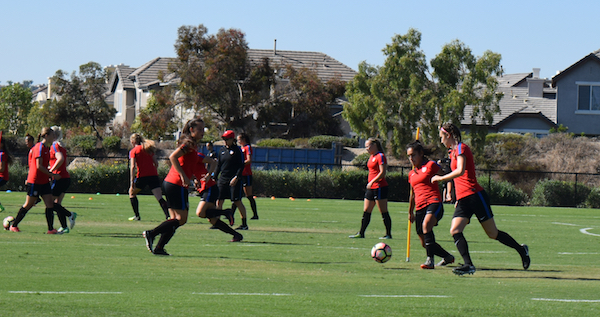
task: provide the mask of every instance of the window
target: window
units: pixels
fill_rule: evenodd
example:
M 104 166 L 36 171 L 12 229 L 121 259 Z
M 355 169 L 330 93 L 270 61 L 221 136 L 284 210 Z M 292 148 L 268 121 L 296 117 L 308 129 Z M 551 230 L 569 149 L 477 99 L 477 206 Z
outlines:
M 589 111 L 600 111 L 600 83 L 587 83 L 583 84 L 578 84 L 578 110 Z
M 121 90 L 119 90 L 116 92 L 117 98 L 115 106 L 116 109 L 119 114 L 121 113 L 123 108 L 122 109 L 123 101 L 123 91 Z

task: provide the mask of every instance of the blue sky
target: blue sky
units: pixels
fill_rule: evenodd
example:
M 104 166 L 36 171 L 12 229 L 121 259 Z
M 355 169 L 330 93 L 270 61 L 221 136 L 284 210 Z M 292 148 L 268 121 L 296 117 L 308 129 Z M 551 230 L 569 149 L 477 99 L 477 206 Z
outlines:
M 222 28 L 237 28 L 244 32 L 251 49 L 272 49 L 275 38 L 279 50 L 319 51 L 326 54 L 357 70 L 359 63 L 363 61 L 373 65 L 382 65 L 385 59 L 382 50 L 395 34 L 406 34 L 409 28 L 418 29 L 422 34 L 422 48 L 429 61 L 439 53 L 443 45 L 457 39 L 469 46 L 477 57 L 487 50 L 502 54 L 502 64 L 506 73 L 530 72 L 535 66 L 541 68 L 541 76 L 549 78 L 600 47 L 600 24 L 597 17 L 600 10 L 600 1 L 554 1 L 512 1 L 353 1 L 270 1 L 262 0 L 236 1 L 220 0 L 202 1 L 108 0 L 95 2 L 62 0 L 48 1 L 26 1 L 4 1 L 0 11 L 0 86 L 10 81 L 34 80 L 34 84 L 42 84 L 59 69 L 69 72 L 76 71 L 80 65 L 93 61 L 102 65 L 121 64 L 137 67 L 156 57 L 175 57 L 174 46 L 179 26 L 204 24 L 212 35 Z

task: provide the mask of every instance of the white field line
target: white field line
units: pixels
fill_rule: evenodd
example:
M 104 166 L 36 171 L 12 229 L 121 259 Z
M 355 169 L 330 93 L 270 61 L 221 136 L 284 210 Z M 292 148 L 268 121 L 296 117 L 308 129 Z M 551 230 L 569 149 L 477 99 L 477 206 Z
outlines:
M 595 229 L 593 228 L 584 228 L 579 230 L 581 231 L 579 232 L 589 235 L 596 236 L 600 236 L 600 234 L 596 234 L 587 232 L 588 230 Z
M 440 295 L 357 295 L 360 297 L 366 297 L 375 298 L 373 297 L 380 298 L 448 298 L 452 296 Z
M 17 294 L 78 294 L 95 295 L 99 294 L 102 295 L 106 294 L 111 295 L 117 294 L 122 294 L 122 292 L 88 292 L 66 291 L 8 291 L 8 293 Z
M 565 223 L 556 222 L 552 222 L 552 224 L 562 225 L 571 226 L 580 226 L 580 225 Z
M 223 296 L 292 296 L 292 294 L 272 293 L 210 293 L 194 292 L 191 294 L 196 295 L 204 295 Z
M 532 298 L 532 300 L 541 301 L 563 302 L 583 303 L 600 303 L 600 300 L 586 300 L 566 299 L 557 299 L 539 298 Z
M 592 253 L 576 252 L 560 252 L 557 254 L 562 255 L 599 255 L 600 253 Z

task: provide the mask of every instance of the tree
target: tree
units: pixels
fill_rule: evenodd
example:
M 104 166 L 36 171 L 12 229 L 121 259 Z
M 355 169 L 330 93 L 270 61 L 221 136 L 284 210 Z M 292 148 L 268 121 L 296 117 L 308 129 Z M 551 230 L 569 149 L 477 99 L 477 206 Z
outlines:
M 193 108 L 206 117 L 213 118 L 223 125 L 232 128 L 243 128 L 245 118 L 256 112 L 262 101 L 269 96 L 269 90 L 274 81 L 274 73 L 270 68 L 267 59 L 257 65 L 252 65 L 247 57 L 248 46 L 246 42 L 244 33 L 235 29 L 220 29 L 216 35 L 208 35 L 206 26 L 183 26 L 178 29 L 178 36 L 175 46 L 177 54 L 177 62 L 171 65 L 171 70 L 181 79 L 178 87 L 184 99 L 182 105 L 188 108 Z
M 383 51 L 387 57 L 383 66 L 379 67 L 371 66 L 364 62 L 359 65 L 359 73 L 347 86 L 348 103 L 344 105 L 344 117 L 350 124 L 353 130 L 363 137 L 378 136 L 391 147 L 393 155 L 399 157 L 403 155 L 405 145 L 413 140 L 416 128 L 420 126 L 426 143 L 437 139 L 439 126 L 445 122 L 452 122 L 459 125 L 464 116 L 465 106 L 473 106 L 471 130 L 475 151 L 482 150 L 488 125 L 492 122 L 493 114 L 499 112 L 499 104 L 502 94 L 498 94 L 496 76 L 501 74 L 500 55 L 489 51 L 485 52 L 482 57 L 475 58 L 469 48 L 459 41 L 454 41 L 444 46 L 441 52 L 430 62 L 434 73 L 431 73 L 424 54 L 420 48 L 421 33 L 411 28 L 406 35 L 396 35 Z
M 138 132 L 146 138 L 157 140 L 168 138 L 178 131 L 178 127 L 174 112 L 175 106 L 173 87 L 167 86 L 161 90 L 155 91 L 149 99 L 146 107 L 140 111 L 132 127 L 132 131 Z
M 49 111 L 50 115 L 49 121 L 65 127 L 90 126 L 95 131 L 97 138 L 102 139 L 99 130 L 114 118 L 116 110 L 108 105 L 105 101 L 106 87 L 106 73 L 98 63 L 90 62 L 80 66 L 78 75 L 74 71 L 69 79 L 64 71 L 58 70 L 51 79 L 53 90 L 59 97 L 51 102 Z
M 27 128 L 27 117 L 32 106 L 32 91 L 26 87 L 32 83 L 28 80 L 22 84 L 9 82 L 9 85 L 0 88 L 0 130 L 16 135 L 23 135 Z

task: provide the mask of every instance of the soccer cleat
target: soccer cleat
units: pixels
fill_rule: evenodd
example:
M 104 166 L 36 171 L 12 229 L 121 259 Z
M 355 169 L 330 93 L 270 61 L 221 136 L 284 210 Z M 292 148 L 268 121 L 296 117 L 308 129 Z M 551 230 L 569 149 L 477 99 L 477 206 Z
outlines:
M 229 221 L 229 225 L 232 226 L 233 226 L 235 221 L 234 216 L 234 214 L 232 210 L 230 208 L 226 213 L 225 215 L 226 217 Z
M 12 226 L 10 227 L 10 231 L 15 232 L 20 232 L 20 229 L 18 227 Z
M 255 215 L 249 219 L 253 220 L 258 220 L 259 219 L 258 215 Z
M 438 262 L 436 266 L 446 266 L 455 262 L 455 257 L 451 255 L 448 256 L 444 258 L 439 262 Z
M 143 233 L 143 237 L 145 238 L 147 249 L 151 252 L 153 252 L 153 243 L 154 237 L 152 237 L 149 231 L 144 231 Z
M 524 253 L 525 254 L 521 255 L 522 259 L 523 269 L 526 270 L 529 268 L 530 264 L 530 258 L 529 253 L 528 246 L 524 244 L 520 245 L 524 248 Z
M 65 234 L 70 233 L 70 232 L 69 228 L 60 227 L 57 231 L 58 234 Z
M 349 238 L 365 238 L 364 234 L 359 233 L 355 233 L 357 234 L 351 235 L 350 234 Z
M 420 267 L 422 269 L 434 269 L 433 259 L 431 257 L 427 257 L 427 258 L 424 264 L 421 264 Z
M 57 230 L 55 229 L 51 229 L 53 230 L 48 230 L 46 234 L 59 234 Z
M 130 221 L 140 221 L 141 219 L 141 218 L 137 216 L 134 216 L 127 219 Z
M 166 256 L 170 256 L 170 254 L 165 251 L 167 250 L 161 249 L 155 249 L 152 253 L 155 255 Z
M 5 211 L 5 207 L 0 203 L 0 212 L 1 212 Z
M 246 225 L 242 225 L 238 227 L 234 230 L 248 230 L 248 226 Z
M 70 227 L 72 230 L 75 225 L 75 222 L 77 217 L 77 213 L 73 212 L 71 212 L 71 216 L 69 218 L 68 216 L 70 223 Z
M 243 235 L 239 234 L 236 235 L 235 234 L 232 240 L 229 241 L 232 242 L 239 242 L 243 240 Z
M 476 270 L 476 268 L 472 265 L 465 264 L 453 269 L 452 272 L 457 275 L 461 276 L 465 274 L 474 274 Z
M 391 235 L 387 235 L 385 236 L 378 238 L 380 239 L 392 239 L 392 236 Z

